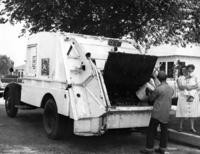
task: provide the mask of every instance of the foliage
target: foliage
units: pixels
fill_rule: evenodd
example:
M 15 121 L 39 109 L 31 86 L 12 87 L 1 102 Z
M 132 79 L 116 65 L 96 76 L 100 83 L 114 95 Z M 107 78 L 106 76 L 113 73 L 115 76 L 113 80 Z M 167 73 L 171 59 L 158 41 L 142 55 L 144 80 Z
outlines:
M 0 75 L 4 75 L 9 74 L 9 69 L 12 68 L 13 68 L 14 64 L 14 63 L 10 58 L 5 55 L 0 55 Z
M 171 42 L 175 44 L 180 43 L 184 46 L 188 42 L 196 43 L 200 42 L 200 2 L 197 0 L 1 0 L 5 6 L 0 13 L 1 18 L 0 22 L 6 22 L 8 21 L 14 24 L 18 22 L 24 22 L 24 28 L 21 32 L 25 32 L 27 28 L 31 33 L 35 33 L 39 31 L 61 31 L 105 36 L 110 37 L 121 37 L 125 35 L 130 34 L 129 36 L 138 42 L 143 46 L 157 45 L 161 43 L 167 43 Z

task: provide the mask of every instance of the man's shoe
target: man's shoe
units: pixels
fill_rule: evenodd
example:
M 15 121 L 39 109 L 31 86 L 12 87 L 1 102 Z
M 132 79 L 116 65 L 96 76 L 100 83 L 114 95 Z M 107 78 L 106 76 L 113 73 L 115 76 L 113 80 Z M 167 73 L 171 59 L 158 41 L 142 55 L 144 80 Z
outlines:
M 155 149 L 155 152 L 161 154 L 165 154 L 165 150 L 163 150 L 159 148 Z
M 140 150 L 140 153 L 143 154 L 155 154 L 153 153 L 155 152 L 151 151 L 144 149 L 145 150 Z

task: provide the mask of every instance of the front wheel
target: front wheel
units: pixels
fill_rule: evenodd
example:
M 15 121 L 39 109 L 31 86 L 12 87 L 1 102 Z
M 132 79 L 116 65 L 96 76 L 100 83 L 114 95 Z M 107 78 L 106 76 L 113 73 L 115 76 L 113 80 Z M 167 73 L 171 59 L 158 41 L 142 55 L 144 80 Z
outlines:
M 14 99 L 10 96 L 8 96 L 5 100 L 5 106 L 6 112 L 8 116 L 13 118 L 14 116 L 15 118 L 18 112 L 18 108 L 15 107 L 15 103 Z

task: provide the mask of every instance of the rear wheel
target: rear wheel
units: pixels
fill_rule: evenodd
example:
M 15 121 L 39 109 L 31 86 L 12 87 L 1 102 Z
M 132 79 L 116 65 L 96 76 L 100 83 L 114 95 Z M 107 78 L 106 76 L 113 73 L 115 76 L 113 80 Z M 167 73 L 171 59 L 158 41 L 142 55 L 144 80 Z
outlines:
M 18 112 L 18 108 L 15 107 L 15 102 L 13 97 L 11 96 L 7 96 L 5 100 L 5 106 L 6 112 L 8 116 L 13 118 L 14 116 L 15 118 Z
M 44 128 L 46 132 L 48 137 L 52 139 L 56 139 L 61 138 L 65 136 L 70 132 L 71 135 L 73 133 L 67 128 L 72 127 L 72 125 L 69 126 L 69 121 L 68 123 L 67 117 L 63 116 L 59 114 L 58 115 L 57 106 L 54 100 L 55 99 L 50 98 L 51 99 L 48 99 L 45 105 L 44 109 L 43 120 Z

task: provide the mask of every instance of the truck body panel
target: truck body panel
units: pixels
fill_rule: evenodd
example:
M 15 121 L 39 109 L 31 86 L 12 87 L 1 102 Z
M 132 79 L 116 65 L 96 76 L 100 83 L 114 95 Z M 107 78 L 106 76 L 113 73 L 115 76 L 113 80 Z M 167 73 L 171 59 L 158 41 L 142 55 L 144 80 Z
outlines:
M 46 80 L 38 80 L 29 78 L 25 79 L 25 78 L 23 79 L 24 83 L 20 85 L 22 85 L 21 101 L 37 107 L 41 107 L 41 104 L 42 100 L 46 94 L 50 94 L 55 100 L 57 102 L 58 112 L 59 113 L 63 115 L 69 116 L 69 92 L 65 90 L 66 84 L 58 81 Z

